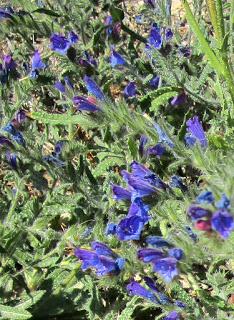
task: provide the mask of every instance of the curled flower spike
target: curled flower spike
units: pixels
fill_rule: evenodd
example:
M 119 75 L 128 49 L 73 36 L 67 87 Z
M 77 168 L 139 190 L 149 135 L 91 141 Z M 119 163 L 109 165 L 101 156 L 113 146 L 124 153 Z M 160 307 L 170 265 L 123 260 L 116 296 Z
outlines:
M 110 58 L 110 61 L 111 65 L 113 68 L 117 66 L 121 66 L 126 65 L 126 62 L 124 58 L 118 53 L 114 50 L 112 50 Z
M 89 268 L 95 268 L 97 276 L 112 275 L 118 275 L 123 268 L 126 260 L 122 258 L 115 254 L 109 247 L 102 243 L 98 242 L 92 242 L 92 247 L 93 251 L 79 248 L 75 249 L 75 254 L 78 259 L 82 261 L 82 270 L 85 270 Z
M 187 135 L 193 137 L 191 138 L 195 138 L 195 141 L 198 141 L 203 148 L 206 148 L 208 146 L 208 142 L 204 131 L 202 125 L 197 116 L 194 116 L 194 117 L 190 119 L 186 122 L 188 135 L 187 133 Z M 192 146 L 195 144 L 193 143 L 191 146 Z M 192 141 L 191 139 L 190 144 Z
M 96 83 L 96 82 L 89 77 L 87 76 L 85 76 L 84 79 L 85 84 L 87 89 L 90 94 L 94 95 L 97 99 L 102 101 L 103 100 L 105 99 L 104 93 L 102 91 Z

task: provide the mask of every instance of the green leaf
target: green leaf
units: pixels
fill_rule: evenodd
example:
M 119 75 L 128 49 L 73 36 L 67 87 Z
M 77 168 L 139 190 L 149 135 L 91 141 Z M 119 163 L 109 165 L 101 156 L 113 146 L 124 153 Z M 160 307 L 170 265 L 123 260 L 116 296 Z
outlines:
M 45 124 L 48 124 L 53 126 L 56 125 L 65 125 L 78 124 L 83 128 L 87 129 L 90 128 L 94 128 L 99 126 L 99 124 L 97 123 L 85 116 L 79 115 L 58 114 L 50 114 L 46 112 L 42 111 L 38 112 L 32 112 L 30 113 L 30 117 Z
M 124 18 L 124 14 L 123 10 L 112 5 L 110 8 L 110 13 L 112 17 L 114 22 L 122 21 Z
M 32 318 L 32 316 L 27 310 L 23 310 L 21 307 L 12 307 L 4 305 L 0 305 L 0 315 L 5 319 L 10 319 L 21 320 L 28 319 Z
M 224 70 L 223 65 L 219 60 L 211 48 L 209 44 L 205 38 L 191 10 L 187 1 L 188 0 L 182 0 L 186 15 L 186 17 L 192 30 L 196 36 L 200 44 L 201 48 L 201 49 L 208 59 L 210 63 L 215 70 L 220 75 L 224 74 Z
M 17 304 L 17 308 L 26 309 L 37 303 L 46 292 L 46 290 L 38 290 L 38 291 L 30 293 L 30 295 L 27 294 L 25 298 L 21 303 Z M 22 295 L 21 298 L 23 298 Z
M 34 13 L 39 13 L 44 14 L 55 17 L 61 17 L 61 15 L 51 10 L 43 8 L 39 8 L 31 12 Z
M 156 96 L 152 102 L 151 103 L 150 111 L 152 111 L 157 112 L 159 107 L 162 105 L 165 105 L 168 101 L 169 99 L 177 95 L 179 91 L 172 87 L 162 87 L 164 88 L 160 88 L 155 91 L 155 96 Z

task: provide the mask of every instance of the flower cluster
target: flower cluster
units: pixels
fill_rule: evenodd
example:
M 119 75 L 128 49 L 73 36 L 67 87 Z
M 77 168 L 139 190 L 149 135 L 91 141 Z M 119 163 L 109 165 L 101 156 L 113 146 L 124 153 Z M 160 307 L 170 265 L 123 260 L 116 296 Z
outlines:
M 197 198 L 194 204 L 190 205 L 188 209 L 188 214 L 194 224 L 194 227 L 199 230 L 211 232 L 211 231 L 215 231 L 224 239 L 228 238 L 234 229 L 234 219 L 233 215 L 229 212 L 230 206 L 230 201 L 226 195 L 222 193 L 221 199 L 215 203 L 215 198 L 211 191 L 203 191 Z M 200 206 L 199 204 L 210 205 L 210 208 Z

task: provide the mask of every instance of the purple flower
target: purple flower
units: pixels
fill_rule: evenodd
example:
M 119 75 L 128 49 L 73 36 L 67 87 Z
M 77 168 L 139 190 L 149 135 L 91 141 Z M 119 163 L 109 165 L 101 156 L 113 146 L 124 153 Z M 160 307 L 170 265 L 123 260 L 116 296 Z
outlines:
M 140 239 L 140 235 L 144 227 L 145 223 L 149 220 L 148 213 L 148 207 L 144 205 L 142 201 L 137 201 L 137 203 L 133 202 L 130 207 L 129 210 L 127 217 L 121 220 L 117 226 L 116 230 L 116 234 L 119 239 L 120 240 L 124 241 L 131 240 L 138 240 Z
M 147 236 L 145 240 L 148 245 L 151 245 L 158 248 L 165 247 L 170 247 L 171 245 L 168 241 L 159 236 Z
M 201 123 L 200 122 L 198 117 L 196 116 L 194 116 L 194 117 L 190 119 L 186 122 L 187 128 L 187 130 L 189 134 L 190 135 L 198 140 L 201 146 L 205 148 L 208 146 L 208 142 L 204 131 Z
M 62 55 L 66 55 L 67 54 L 67 50 L 70 48 L 71 44 L 71 43 L 66 37 L 59 34 L 55 34 L 54 32 L 50 38 L 51 45 L 51 49 L 56 52 Z
M 77 34 L 72 31 L 70 31 L 68 35 L 68 38 L 71 44 L 74 44 L 78 42 L 79 38 Z
M 22 109 L 20 109 L 15 115 L 15 116 L 12 121 L 11 121 L 14 127 L 17 128 L 23 123 L 26 121 L 27 117 L 26 111 L 25 111 Z
M 54 86 L 59 92 L 64 93 L 66 92 L 66 88 L 64 84 L 60 81 L 56 81 L 54 85 Z
M 149 82 L 150 87 L 153 89 L 157 89 L 159 87 L 160 81 L 160 76 L 153 76 Z
M 234 219 L 232 215 L 226 210 L 217 210 L 213 215 L 211 219 L 211 223 L 213 230 L 217 231 L 220 235 L 221 237 L 225 239 L 229 237 L 230 233 L 234 230 Z
M 65 143 L 65 141 L 58 141 L 55 145 L 54 150 L 54 152 L 56 155 L 60 155 L 62 151 L 63 147 Z
M 196 205 L 191 205 L 188 209 L 188 214 L 194 222 L 194 220 L 199 220 L 200 220 L 200 219 L 205 217 L 207 218 L 211 217 L 211 213 L 212 214 L 210 210 L 206 209 L 203 208 Z
M 140 238 L 141 233 L 144 227 L 145 223 L 144 219 L 142 217 L 135 215 L 137 216 L 128 216 L 120 221 L 116 229 L 116 234 L 119 240 L 124 241 L 135 240 L 139 240 Z
M 146 143 L 147 145 L 148 140 L 147 136 L 143 135 L 140 136 L 139 147 L 139 153 L 142 158 L 145 152 L 145 150 L 144 150 Z
M 166 150 L 164 146 L 160 143 L 156 144 L 155 146 L 151 147 L 150 146 L 147 150 L 147 154 L 149 155 L 153 155 L 159 158 L 164 154 Z
M 91 112 L 100 111 L 100 108 L 98 106 L 91 102 L 87 99 L 83 97 L 78 96 L 74 96 L 76 97 L 73 97 L 73 102 L 77 108 L 77 110 L 82 111 L 87 111 Z
M 84 79 L 85 84 L 87 89 L 90 94 L 94 95 L 97 99 L 102 100 L 106 99 L 105 98 L 104 94 L 97 84 L 95 84 L 97 83 L 90 78 L 91 77 L 85 76 Z
M 13 145 L 9 139 L 4 136 L 1 136 L 0 134 L 0 146 L 4 146 L 13 147 Z
M 109 223 L 106 228 L 105 230 L 105 234 L 108 235 L 114 235 L 116 234 L 116 230 L 117 226 L 115 223 Z
M 124 179 L 132 189 L 132 198 L 142 197 L 149 196 L 153 194 L 158 192 L 158 190 L 156 188 L 146 181 L 145 181 L 141 178 L 135 176 L 131 174 L 124 170 L 121 173 Z
M 187 97 L 185 93 L 184 92 L 176 96 L 172 99 L 170 103 L 173 107 L 185 104 L 187 100 Z
M 131 164 L 132 175 L 136 177 L 141 178 L 148 182 L 153 186 L 160 189 L 166 189 L 167 187 L 167 185 L 153 172 L 141 164 L 135 161 L 134 160 Z
M 215 203 L 216 208 L 221 209 L 230 209 L 231 205 L 230 204 L 230 199 L 226 196 L 227 195 L 223 193 L 220 200 L 219 201 Z
M 157 132 L 159 138 L 159 142 L 165 144 L 167 144 L 170 148 L 174 148 L 174 143 L 172 141 L 157 123 L 154 126 Z
M 213 203 L 215 199 L 212 192 L 210 191 L 204 191 L 200 193 L 196 199 L 196 202 L 200 204 L 211 204 Z
M 153 47 L 157 49 L 161 49 L 163 41 L 162 42 L 162 37 L 160 32 L 160 28 L 155 24 L 153 24 L 152 28 L 151 28 L 149 37 L 148 38 L 148 44 Z
M 179 50 L 179 55 L 184 57 L 186 58 L 190 58 L 191 56 L 191 49 L 188 47 L 180 47 Z
M 3 126 L 3 130 L 7 132 L 12 135 L 13 140 L 15 140 L 18 144 L 23 145 L 25 145 L 25 141 L 21 133 L 17 130 L 15 128 L 13 125 L 14 124 L 8 123 L 4 128 Z
M 163 320 L 180 320 L 181 318 L 179 313 L 175 311 L 173 311 L 169 313 Z
M 149 290 L 145 288 L 137 282 L 135 281 L 131 281 L 126 287 L 129 294 L 135 296 L 139 296 L 147 299 L 151 301 L 151 302 L 158 303 L 158 299 L 156 297 L 154 293 Z
M 176 276 L 179 274 L 177 267 L 177 260 L 174 258 L 169 257 L 167 258 L 160 259 L 153 261 L 153 270 L 161 275 L 165 282 L 171 282 L 174 278 Z
M 157 260 L 161 259 L 165 257 L 165 253 L 161 250 L 159 249 L 155 249 L 148 248 L 144 249 L 139 249 L 137 255 L 139 260 L 141 260 L 146 263 L 150 263 L 153 262 L 153 263 Z
M 12 57 L 13 56 L 7 55 L 6 54 L 3 58 L 3 63 L 4 69 L 8 72 L 12 72 L 16 70 L 16 64 Z
M 43 62 L 41 58 L 40 54 L 37 49 L 34 53 L 33 58 L 32 56 L 31 67 L 30 77 L 33 79 L 37 78 L 39 74 L 39 71 L 37 70 L 44 69 L 46 66 Z
M 12 153 L 9 151 L 7 151 L 6 154 L 6 158 L 9 163 L 14 170 L 17 170 L 17 159 L 16 154 Z
M 114 50 L 112 50 L 110 58 L 110 62 L 112 67 L 115 68 L 113 67 L 119 66 L 126 65 L 126 62 L 124 58 L 118 53 Z
M 82 270 L 85 270 L 89 268 L 95 268 L 98 276 L 111 275 L 118 275 L 123 268 L 125 263 L 124 259 L 119 257 L 108 247 L 106 245 L 99 242 L 93 242 L 92 245 L 93 251 L 78 248 L 75 250 L 75 254 L 78 259 L 82 261 Z
M 125 98 L 128 98 L 136 96 L 136 86 L 135 82 L 129 82 L 127 86 L 126 86 L 124 90 L 124 94 Z
M 151 8 L 155 8 L 156 4 L 155 5 L 155 0 L 144 0 L 145 4 L 149 5 Z
M 165 31 L 165 37 L 166 41 L 170 41 L 172 39 L 173 35 L 173 33 L 171 29 L 169 28 L 168 27 Z
M 0 9 L 0 21 L 5 19 L 9 19 L 12 18 L 12 14 L 14 13 L 13 9 L 10 10 L 13 10 L 9 12 L 9 10 L 5 9 Z
M 182 249 L 178 248 L 173 248 L 168 251 L 169 256 L 175 258 L 176 260 L 180 260 L 184 257 L 184 253 Z
M 182 179 L 181 177 L 174 175 L 173 177 L 172 175 L 170 182 L 170 186 L 173 188 L 178 188 L 182 190 L 183 191 L 187 191 L 187 189 L 188 189 L 186 185 L 183 184 Z
M 112 186 L 113 198 L 118 201 L 119 200 L 131 200 L 131 193 L 130 191 L 126 189 L 121 187 L 122 186 L 115 185 L 113 184 Z

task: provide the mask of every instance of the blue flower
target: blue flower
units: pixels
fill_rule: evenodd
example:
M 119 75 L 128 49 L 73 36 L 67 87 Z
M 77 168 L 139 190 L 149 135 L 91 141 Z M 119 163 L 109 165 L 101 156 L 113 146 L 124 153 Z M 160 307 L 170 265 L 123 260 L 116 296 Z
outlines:
M 173 177 L 172 175 L 170 182 L 170 186 L 173 188 L 178 188 L 182 190 L 182 191 L 186 191 L 188 190 L 187 186 L 183 184 L 182 179 L 181 177 L 174 175 Z
M 155 261 L 157 260 L 165 257 L 165 253 L 162 250 L 158 249 L 146 248 L 144 249 L 139 249 L 137 255 L 139 260 L 141 260 L 146 263 L 156 262 Z
M 11 19 L 12 17 L 13 12 L 14 14 L 13 8 L 12 10 L 11 8 L 12 12 L 8 12 L 10 11 L 5 9 L 0 9 L 0 21 L 6 19 Z
M 39 70 L 44 69 L 46 67 L 45 62 L 44 64 L 39 53 L 37 49 L 34 53 L 33 58 L 32 56 L 31 67 L 30 77 L 34 79 L 38 77 L 39 73 L 38 69 Z
M 126 86 L 124 90 L 124 94 L 125 98 L 130 98 L 136 96 L 136 86 L 135 82 L 129 82 L 127 86 Z
M 157 303 L 159 302 L 154 293 L 149 290 L 145 288 L 137 282 L 135 281 L 131 281 L 126 287 L 129 294 L 135 296 L 139 296 L 147 299 L 151 301 L 152 302 Z
M 141 164 L 135 161 L 134 160 L 131 164 L 132 175 L 138 178 L 144 179 L 144 180 L 148 182 L 153 186 L 159 189 L 166 189 L 167 187 L 167 185 L 153 172 Z
M 17 130 L 15 128 L 13 125 L 14 124 L 8 123 L 4 128 L 3 126 L 3 130 L 7 132 L 12 135 L 13 140 L 14 140 L 19 144 L 24 146 L 25 145 L 25 141 L 22 134 Z
M 169 256 L 175 258 L 176 260 L 180 260 L 184 257 L 184 253 L 182 249 L 178 248 L 173 248 L 168 251 Z
M 211 223 L 213 230 L 217 231 L 220 235 L 221 237 L 225 239 L 229 237 L 231 232 L 234 230 L 234 219 L 232 215 L 226 210 L 217 210 L 213 215 L 211 219 Z
M 155 0 L 144 0 L 145 4 L 149 5 L 150 7 L 154 9 L 156 5 L 155 2 Z
M 186 103 L 187 99 L 187 96 L 184 92 L 174 97 L 170 102 L 170 103 L 173 107 L 182 105 Z
M 82 111 L 86 111 L 93 112 L 100 111 L 100 108 L 98 106 L 91 102 L 87 99 L 83 97 L 78 96 L 74 96 L 76 97 L 73 97 L 73 102 L 75 105 L 77 109 L 77 110 Z
M 78 42 L 79 38 L 77 34 L 72 31 L 70 31 L 68 35 L 68 38 L 71 44 L 74 44 Z
M 12 72 L 16 70 L 16 64 L 12 57 L 13 56 L 7 55 L 6 54 L 3 58 L 3 62 L 4 68 L 7 72 Z
M 6 154 L 6 158 L 9 163 L 14 170 L 17 170 L 17 159 L 16 154 L 12 153 L 9 151 L 7 151 Z
M 145 223 L 144 219 L 142 217 L 135 215 L 137 216 L 128 216 L 120 221 L 116 229 L 116 234 L 119 240 L 124 241 L 135 240 L 139 240 L 140 238 L 141 233 L 144 227 Z
M 66 88 L 64 84 L 60 81 L 56 81 L 54 85 L 55 88 L 59 91 L 64 94 L 66 92 Z
M 196 242 L 198 239 L 197 233 L 196 235 L 191 228 L 192 227 L 186 226 L 185 225 L 185 230 L 186 232 L 193 241 Z
M 223 193 L 220 200 L 219 201 L 215 203 L 216 208 L 221 209 L 230 209 L 231 205 L 230 204 L 230 199 L 226 196 L 227 195 Z
M 213 203 L 215 199 L 212 192 L 210 191 L 204 191 L 200 193 L 196 199 L 196 202 L 200 204 L 211 204 Z
M 82 270 L 85 270 L 89 268 L 93 268 L 96 269 L 96 273 L 98 276 L 111 275 L 118 275 L 123 268 L 126 260 L 122 258 L 115 254 L 109 247 L 102 243 L 98 242 L 92 242 L 92 248 L 94 251 L 78 248 L 75 250 L 75 254 L 78 259 L 82 261 Z
M 203 208 L 196 205 L 191 205 L 188 209 L 188 214 L 194 222 L 194 220 L 199 220 L 200 220 L 200 219 L 205 217 L 207 218 L 211 217 L 211 213 L 212 214 L 210 210 L 206 209 Z
M 153 89 L 157 89 L 159 87 L 160 81 L 160 76 L 153 76 L 149 82 L 150 87 Z
M 91 77 L 85 76 L 84 79 L 84 81 L 86 85 L 86 87 L 89 93 L 93 95 L 98 99 L 100 100 L 104 100 L 105 98 L 104 94 L 97 84 L 95 84 L 97 83 L 90 78 Z
M 140 136 L 139 147 L 139 153 L 141 157 L 145 154 L 145 145 L 147 144 L 148 140 L 147 136 L 143 135 Z
M 179 313 L 175 311 L 173 311 L 169 313 L 163 320 L 180 320 L 181 318 Z
M 191 49 L 188 47 L 179 47 L 179 55 L 184 57 L 186 58 L 190 58 L 191 56 Z
M 160 143 L 156 144 L 155 146 L 151 147 L 150 146 L 147 150 L 147 154 L 149 155 L 153 155 L 159 158 L 164 154 L 166 150 L 164 146 Z
M 131 192 L 128 190 L 124 188 L 123 188 L 120 186 L 112 184 L 113 199 L 114 198 L 116 200 L 131 200 Z
M 149 37 L 148 38 L 148 44 L 157 49 L 161 49 L 163 41 L 162 38 L 160 31 L 160 28 L 155 24 L 153 24 L 152 28 L 151 28 Z
M 120 221 L 116 228 L 116 234 L 119 239 L 120 240 L 124 241 L 131 240 L 139 240 L 140 236 L 145 224 L 149 220 L 148 211 L 149 210 L 148 206 L 145 206 L 143 202 L 139 199 L 138 201 L 132 203 L 129 209 L 128 215 L 125 218 Z
M 177 261 L 175 258 L 167 257 L 169 258 L 158 259 L 154 261 L 153 262 L 153 270 L 161 275 L 162 277 L 167 283 L 172 281 L 176 275 L 177 276 L 179 273 L 177 267 Z
M 147 236 L 145 240 L 148 245 L 151 245 L 158 248 L 165 247 L 170 247 L 171 245 L 168 241 L 163 238 L 159 236 Z
M 203 148 L 206 148 L 208 146 L 208 142 L 204 131 L 202 125 L 197 116 L 194 116 L 194 117 L 190 119 L 186 122 L 188 134 L 196 139 L 200 144 Z
M 173 35 L 173 33 L 171 29 L 169 28 L 168 27 L 165 31 L 165 37 L 166 41 L 170 41 L 172 39 Z
M 110 58 L 110 62 L 112 67 L 115 68 L 113 67 L 119 66 L 126 65 L 126 62 L 124 58 L 118 53 L 114 50 L 112 50 Z
M 4 146 L 13 147 L 13 145 L 9 139 L 4 136 L 1 136 L 0 134 L 0 146 Z
M 71 43 L 66 37 L 59 34 L 55 34 L 55 32 L 50 38 L 51 45 L 51 49 L 56 52 L 62 55 L 66 55 L 67 54 L 67 50 L 70 48 L 71 44 Z
M 135 22 L 138 24 L 143 24 L 144 22 L 144 18 L 142 14 L 135 16 Z
M 108 235 L 114 235 L 116 234 L 116 230 L 117 226 L 115 223 L 109 223 L 106 228 L 105 230 L 105 234 Z
M 174 143 L 172 141 L 167 135 L 161 128 L 157 123 L 154 126 L 158 134 L 159 140 L 159 142 L 167 145 L 171 148 L 174 148 Z

